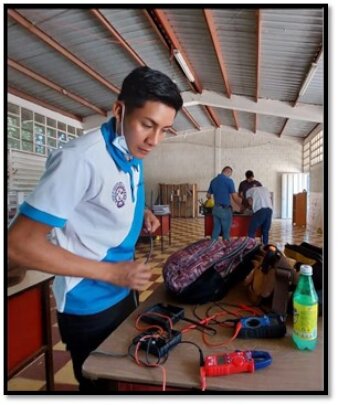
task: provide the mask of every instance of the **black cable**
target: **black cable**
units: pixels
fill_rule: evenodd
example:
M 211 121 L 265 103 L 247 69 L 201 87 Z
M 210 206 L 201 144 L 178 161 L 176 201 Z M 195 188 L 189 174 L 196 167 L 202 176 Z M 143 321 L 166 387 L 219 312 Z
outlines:
M 153 249 L 153 237 L 149 231 L 148 234 L 149 232 L 149 236 L 150 248 L 148 254 L 146 258 L 145 263 L 146 264 L 148 263 L 152 255 Z
M 202 349 L 195 343 L 190 341 L 182 341 L 177 344 L 184 344 L 182 343 L 190 344 L 194 346 L 198 349 L 200 358 L 200 366 L 203 366 L 204 364 L 204 357 Z
M 197 319 L 200 321 L 204 318 L 202 318 L 197 314 L 197 307 L 200 305 L 195 305 L 192 310 L 193 314 L 196 318 Z
M 154 366 L 154 363 L 151 363 L 149 359 L 149 354 L 153 354 L 157 359 L 156 365 L 161 365 L 165 363 L 167 361 L 168 357 L 168 353 L 166 353 L 166 355 L 162 357 L 160 355 L 159 349 L 156 345 L 156 348 L 158 353 L 157 357 L 155 354 L 149 352 L 151 341 L 156 338 L 149 336 L 149 338 L 142 342 L 148 342 L 147 348 L 146 348 L 145 352 L 146 358 L 146 362 L 144 361 L 140 358 L 138 360 L 141 364 L 148 367 L 153 366 Z M 136 348 L 137 342 L 136 344 L 132 342 L 129 346 L 128 349 L 128 356 L 132 358 L 137 363 L 134 353 L 132 353 L 132 348 Z M 144 351 L 143 348 L 142 351 Z
M 213 316 L 209 314 L 210 311 L 216 307 L 217 307 L 223 311 L 226 311 L 226 307 L 225 309 L 223 305 L 222 305 L 223 303 L 214 302 L 206 311 L 206 317 L 208 317 Z M 227 319 L 221 320 L 215 318 L 209 322 L 211 325 L 214 324 L 218 325 L 222 324 L 227 321 Z M 225 314 L 224 316 L 226 316 Z
M 151 233 L 147 231 L 149 233 L 149 237 L 150 247 L 145 261 L 144 264 L 147 264 L 149 261 L 152 255 L 153 249 L 153 241 Z M 135 308 L 137 308 L 139 304 L 139 301 L 137 295 L 137 291 L 135 290 L 133 290 L 133 297 Z
M 201 317 L 196 313 L 198 305 L 197 305 L 193 307 L 192 311 L 194 316 L 200 321 L 201 321 L 207 317 L 210 317 L 209 312 L 213 307 L 213 305 L 207 309 L 204 317 Z M 216 319 L 212 319 L 208 321 L 208 326 L 217 325 L 221 324 L 225 321 L 219 321 Z M 220 308 L 223 309 L 224 311 L 224 308 Z

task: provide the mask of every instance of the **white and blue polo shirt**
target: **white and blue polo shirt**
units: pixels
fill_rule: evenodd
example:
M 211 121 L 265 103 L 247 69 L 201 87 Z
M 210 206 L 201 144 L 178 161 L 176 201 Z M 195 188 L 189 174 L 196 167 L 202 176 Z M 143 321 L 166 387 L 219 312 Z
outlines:
M 36 188 L 27 198 L 20 208 L 20 213 L 36 221 L 52 226 L 51 242 L 82 257 L 99 261 L 117 262 L 133 260 L 136 242 L 142 228 L 145 203 L 142 161 L 126 154 L 116 141 L 114 117 L 100 128 L 68 143 L 61 149 L 53 151 L 49 156 L 46 163 L 46 170 Z M 129 294 L 130 289 L 99 281 L 77 277 L 55 276 L 53 287 L 58 311 L 73 314 L 85 315 L 98 313 L 121 301 Z

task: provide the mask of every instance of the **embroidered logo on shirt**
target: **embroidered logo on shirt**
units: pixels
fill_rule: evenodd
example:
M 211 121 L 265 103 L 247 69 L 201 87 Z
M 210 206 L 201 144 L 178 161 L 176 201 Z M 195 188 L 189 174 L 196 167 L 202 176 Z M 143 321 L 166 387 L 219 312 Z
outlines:
M 123 183 L 121 182 L 119 182 L 115 184 L 115 185 L 112 192 L 112 198 L 118 208 L 120 208 L 124 206 L 127 198 L 127 194 L 126 189 Z

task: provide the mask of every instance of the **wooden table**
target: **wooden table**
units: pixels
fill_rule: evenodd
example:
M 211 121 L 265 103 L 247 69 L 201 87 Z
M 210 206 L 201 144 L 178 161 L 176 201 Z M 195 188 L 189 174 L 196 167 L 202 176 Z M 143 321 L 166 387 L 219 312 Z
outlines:
M 223 347 L 215 348 L 206 347 L 203 343 L 200 332 L 195 330 L 183 335 L 185 340 L 190 340 L 198 344 L 202 349 L 205 356 L 209 354 L 229 352 L 236 350 L 257 350 L 268 351 L 274 360 L 268 368 L 258 370 L 252 374 L 247 373 L 218 377 L 207 377 L 208 390 L 231 392 L 255 391 L 260 392 L 276 391 L 295 392 L 300 391 L 327 392 L 327 381 L 324 385 L 324 352 L 322 326 L 322 318 L 319 318 L 318 346 L 314 352 L 303 352 L 296 349 L 291 338 L 291 318 L 288 322 L 288 331 L 285 337 L 278 339 L 237 339 Z M 86 360 L 83 367 L 84 375 L 94 380 L 131 383 L 128 388 L 134 390 L 138 390 L 138 384 L 149 384 L 159 387 L 162 383 L 162 374 L 160 368 L 152 368 L 140 367 L 131 358 L 124 358 L 110 357 L 98 354 L 92 354 Z M 198 351 L 193 345 L 181 344 L 174 348 L 170 353 L 168 361 L 164 364 L 167 374 L 167 387 L 174 387 L 199 393 L 200 384 Z M 132 338 L 139 334 L 135 327 L 136 315 L 155 303 L 164 302 L 180 305 L 167 297 L 163 285 L 156 289 L 154 293 L 99 346 L 101 350 L 117 353 L 126 353 Z M 235 303 L 245 302 L 246 293 L 243 287 L 239 286 L 225 297 L 224 301 Z M 214 341 L 221 342 L 232 336 L 233 328 L 220 328 L 215 337 L 208 337 Z M 193 317 L 191 306 L 186 305 L 185 310 L 185 317 Z M 174 328 L 180 330 L 188 325 L 184 321 L 179 321 Z M 198 313 L 203 314 L 210 304 L 199 306 Z M 116 389 L 119 384 L 110 384 Z
M 236 237 L 247 236 L 248 234 L 249 226 L 251 221 L 252 215 L 238 214 L 233 214 L 232 224 L 230 230 L 230 237 Z M 206 214 L 204 217 L 204 236 L 211 236 L 213 227 L 213 218 L 212 214 Z M 257 229 L 255 236 L 260 238 L 262 234 L 261 229 Z
M 27 271 L 24 279 L 18 284 L 7 289 L 7 354 L 7 378 L 11 378 L 39 356 L 44 353 L 45 361 L 45 371 L 47 392 L 54 389 L 53 352 L 50 307 L 50 281 L 53 277 L 52 275 L 32 270 Z

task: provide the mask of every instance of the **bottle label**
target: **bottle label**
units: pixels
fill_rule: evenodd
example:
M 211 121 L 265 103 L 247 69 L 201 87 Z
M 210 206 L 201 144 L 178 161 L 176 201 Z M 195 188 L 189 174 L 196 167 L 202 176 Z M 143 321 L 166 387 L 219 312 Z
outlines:
M 294 302 L 293 327 L 293 331 L 295 335 L 302 339 L 307 340 L 311 340 L 316 339 L 317 335 L 317 322 L 318 308 L 318 304 L 311 305 L 307 306 Z

